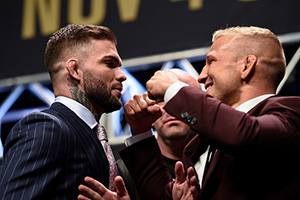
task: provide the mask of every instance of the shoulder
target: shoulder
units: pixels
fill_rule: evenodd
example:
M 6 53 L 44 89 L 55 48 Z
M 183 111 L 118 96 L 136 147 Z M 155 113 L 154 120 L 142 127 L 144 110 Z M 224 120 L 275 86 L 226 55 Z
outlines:
M 14 128 L 25 129 L 30 129 L 34 127 L 36 129 L 42 128 L 43 129 L 46 131 L 47 131 L 49 127 L 52 130 L 56 129 L 60 129 L 66 131 L 68 128 L 64 121 L 52 114 L 44 112 L 35 112 L 31 113 L 18 122 L 14 127 Z
M 290 124 L 296 125 L 296 127 L 298 127 L 300 123 L 300 97 L 294 96 L 275 96 L 267 99 L 256 106 L 253 110 L 260 113 L 257 115 L 271 115 L 275 116 L 283 121 L 285 125 Z
M 22 119 L 16 123 L 10 132 L 7 138 L 7 142 L 14 141 L 30 141 L 35 142 L 35 144 L 43 142 L 44 143 L 49 142 L 47 143 L 54 142 L 61 142 L 65 140 L 69 132 L 69 128 L 62 120 L 55 116 L 48 113 L 40 112 L 33 112 Z
M 300 110 L 300 97 L 296 96 L 274 96 L 267 99 L 266 98 L 265 105 L 272 108 L 292 109 Z
M 276 96 L 271 97 L 266 100 L 272 102 L 276 101 L 281 102 L 287 101 L 285 102 L 291 102 L 296 101 L 294 102 L 299 103 L 300 97 L 298 96 L 280 96 L 276 95 Z
M 20 156 L 29 158 L 29 157 L 37 159 L 47 158 L 47 160 L 55 162 L 59 157 L 63 157 L 72 142 L 70 140 L 70 134 L 67 126 L 58 118 L 47 113 L 39 112 L 35 112 L 28 115 L 17 123 L 10 132 L 6 140 L 4 149 L 4 153 L 7 158 L 16 159 Z

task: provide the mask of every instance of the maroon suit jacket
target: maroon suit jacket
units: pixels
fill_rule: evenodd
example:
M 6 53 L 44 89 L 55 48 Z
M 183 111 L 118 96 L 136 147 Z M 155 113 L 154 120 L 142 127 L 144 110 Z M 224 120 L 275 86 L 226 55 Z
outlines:
M 271 97 L 261 102 L 247 113 L 237 111 L 204 93 L 191 87 L 184 87 L 163 107 L 166 111 L 189 124 L 198 134 L 186 147 L 183 159 L 186 168 L 193 166 L 208 144 L 218 149 L 204 179 L 203 186 L 200 192 L 200 199 L 300 199 L 300 97 Z M 149 138 L 124 149 L 120 154 L 132 175 L 142 199 L 171 199 L 172 181 L 169 177 L 163 164 L 158 147 L 154 138 Z

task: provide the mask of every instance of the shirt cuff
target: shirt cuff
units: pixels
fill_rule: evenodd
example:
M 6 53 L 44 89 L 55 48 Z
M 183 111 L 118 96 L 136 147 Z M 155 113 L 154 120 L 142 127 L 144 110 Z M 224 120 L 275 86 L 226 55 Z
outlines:
M 136 135 L 129 137 L 125 139 L 125 146 L 127 147 L 142 140 L 150 137 L 153 136 L 152 132 L 150 129 L 149 131 Z
M 166 103 L 177 94 L 177 93 L 182 87 L 189 86 L 188 84 L 181 82 L 176 82 L 174 83 L 170 86 L 169 87 L 166 91 L 165 95 L 164 96 L 164 100 Z

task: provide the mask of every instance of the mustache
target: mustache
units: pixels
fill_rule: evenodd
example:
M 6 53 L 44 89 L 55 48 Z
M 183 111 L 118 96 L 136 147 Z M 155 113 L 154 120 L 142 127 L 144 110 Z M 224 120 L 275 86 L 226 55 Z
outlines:
M 121 83 L 116 83 L 112 84 L 112 89 L 117 89 L 121 91 L 123 91 L 123 84 Z

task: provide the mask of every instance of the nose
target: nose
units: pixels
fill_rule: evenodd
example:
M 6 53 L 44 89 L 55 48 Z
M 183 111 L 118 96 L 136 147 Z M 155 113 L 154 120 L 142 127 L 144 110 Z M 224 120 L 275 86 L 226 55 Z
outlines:
M 116 79 L 120 82 L 122 82 L 126 80 L 127 78 L 125 74 L 121 69 L 122 68 L 118 68 L 117 72 L 116 73 Z
M 208 77 L 207 73 L 208 69 L 207 71 L 207 66 L 205 65 L 202 70 L 199 76 L 198 77 L 198 81 L 199 83 L 203 83 L 203 85 Z

